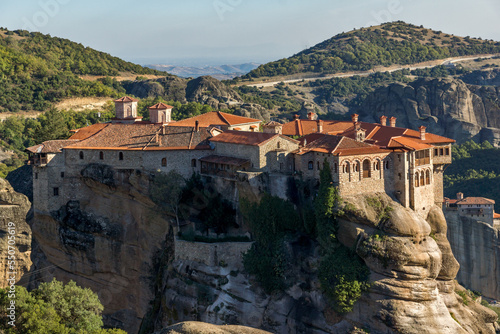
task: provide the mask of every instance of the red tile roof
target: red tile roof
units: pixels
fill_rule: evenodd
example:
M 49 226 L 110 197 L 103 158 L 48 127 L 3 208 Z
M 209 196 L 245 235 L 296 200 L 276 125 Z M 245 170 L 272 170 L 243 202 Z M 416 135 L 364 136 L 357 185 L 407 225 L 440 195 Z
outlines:
M 63 147 L 79 142 L 79 140 L 52 140 L 50 141 L 46 141 L 41 144 L 26 148 L 27 152 L 40 154 L 41 153 L 59 153 Z
M 207 128 L 200 128 L 197 133 L 193 127 L 172 127 L 168 126 L 164 127 L 160 124 L 155 124 L 142 123 L 138 124 L 109 124 L 100 131 L 73 145 L 66 148 L 71 149 L 131 149 L 154 150 L 204 149 L 210 149 L 207 139 L 211 136 Z
M 481 197 L 467 197 L 462 200 L 457 201 L 457 205 L 470 205 L 489 204 L 495 204 L 495 201 L 493 200 Z
M 198 121 L 200 127 L 208 127 L 214 125 L 228 126 L 232 126 L 258 122 L 260 124 L 261 120 L 239 116 L 234 115 L 218 111 L 213 111 L 215 112 L 210 112 L 197 116 L 186 119 L 176 122 L 169 124 L 172 126 L 195 126 L 195 122 Z
M 168 105 L 164 103 L 158 103 L 148 108 L 149 109 L 160 110 L 171 109 L 174 107 L 169 105 Z
M 95 124 L 79 129 L 75 130 L 71 130 L 77 132 L 68 139 L 76 139 L 81 140 L 86 139 L 94 135 L 100 131 L 104 128 L 110 125 L 110 123 L 97 123 L 99 124 Z
M 426 133 L 426 140 L 421 140 L 419 131 L 404 128 L 385 126 L 379 124 L 360 122 L 361 129 L 366 130 L 365 141 L 372 144 L 382 147 L 387 147 L 392 149 L 397 148 L 416 150 L 430 148 L 432 144 L 446 144 L 456 142 L 452 139 L 429 133 Z M 283 125 L 283 134 L 291 136 L 303 136 L 318 132 L 318 122 L 314 120 L 294 120 Z M 329 121 L 327 120 L 322 123 L 323 133 L 327 134 L 344 136 L 355 139 L 354 123 L 347 121 Z
M 210 139 L 211 142 L 218 142 L 236 144 L 256 146 L 260 146 L 264 144 L 273 138 L 280 137 L 286 140 L 299 144 L 299 142 L 288 137 L 281 135 L 273 133 L 252 132 L 228 130 Z
M 125 96 L 121 98 L 114 101 L 115 102 L 138 102 L 138 100 L 136 99 L 134 99 L 128 96 Z
M 317 152 L 333 154 L 343 156 L 365 154 L 390 153 L 388 151 L 377 146 L 362 142 L 356 141 L 350 138 L 334 135 L 329 135 L 316 133 L 306 136 L 302 142 L 307 144 L 305 147 L 300 149 L 295 153 L 302 155 L 311 152 Z
M 500 214 L 496 213 L 495 212 L 493 218 L 496 219 L 500 219 Z

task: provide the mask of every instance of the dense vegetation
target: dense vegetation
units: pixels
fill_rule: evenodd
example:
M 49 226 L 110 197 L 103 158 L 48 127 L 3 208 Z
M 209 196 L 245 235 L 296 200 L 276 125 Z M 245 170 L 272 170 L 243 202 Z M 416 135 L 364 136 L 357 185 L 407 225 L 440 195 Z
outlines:
M 427 29 L 398 21 L 371 28 L 364 28 L 340 34 L 313 47 L 288 58 L 262 65 L 241 78 L 247 79 L 271 76 L 288 75 L 307 72 L 322 73 L 332 73 L 352 71 L 367 71 L 378 65 L 387 66 L 398 64 L 404 65 L 456 56 L 492 53 L 500 53 L 500 43 L 467 37 L 462 38 Z
M 500 204 L 500 195 L 498 191 L 500 188 L 500 149 L 493 147 L 489 142 L 484 142 L 480 145 L 472 141 L 459 145 L 452 147 L 453 163 L 446 169 L 444 177 L 444 192 L 446 197 L 452 198 L 456 198 L 456 193 L 463 192 L 466 197 L 483 197 L 492 199 Z
M 7 334 L 24 333 L 82 334 L 125 334 L 123 330 L 113 329 L 102 329 L 103 323 L 101 314 L 104 309 L 97 295 L 88 288 L 84 289 L 78 286 L 72 281 L 65 285 L 55 280 L 51 282 L 40 284 L 39 288 L 29 292 L 22 286 L 15 286 L 15 320 L 9 317 L 10 313 L 9 308 L 12 300 L 9 296 L 13 292 L 8 289 L 0 289 L 0 331 Z
M 108 96 L 115 97 L 125 90 L 111 79 L 106 80 L 90 81 L 80 79 L 79 75 L 116 76 L 123 72 L 127 72 L 135 74 L 149 74 L 166 75 L 165 71 L 161 72 L 130 63 L 65 39 L 57 38 L 35 32 L 31 33 L 22 30 L 10 31 L 0 28 L 0 111 L 36 110 L 41 111 L 48 109 L 52 103 L 67 97 Z

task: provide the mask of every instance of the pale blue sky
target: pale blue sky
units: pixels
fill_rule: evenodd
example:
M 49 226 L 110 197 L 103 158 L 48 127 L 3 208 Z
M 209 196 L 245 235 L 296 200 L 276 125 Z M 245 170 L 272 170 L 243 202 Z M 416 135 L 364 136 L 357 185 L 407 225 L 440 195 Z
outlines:
M 265 62 L 287 57 L 316 44 L 341 32 L 388 21 L 400 20 L 457 35 L 500 40 L 500 0 L 359 0 L 355 2 L 335 0 L 165 0 L 124 0 L 120 1 L 90 0 L 27 0 L 7 1 L 0 2 L 0 25 L 13 30 L 23 28 L 70 39 L 121 58 L 143 64 L 159 63 L 191 64 L 195 65 L 251 62 Z

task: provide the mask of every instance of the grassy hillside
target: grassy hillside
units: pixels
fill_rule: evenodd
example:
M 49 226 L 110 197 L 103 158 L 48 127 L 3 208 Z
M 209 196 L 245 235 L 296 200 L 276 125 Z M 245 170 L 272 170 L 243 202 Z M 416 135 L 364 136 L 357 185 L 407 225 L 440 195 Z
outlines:
M 500 43 L 467 37 L 459 37 L 432 30 L 398 21 L 374 27 L 360 29 L 340 34 L 313 47 L 303 51 L 289 58 L 280 60 L 263 65 L 241 78 L 245 79 L 289 75 L 297 73 L 333 73 L 351 71 L 367 71 L 379 65 L 386 66 L 397 64 L 404 65 L 457 56 L 496 53 L 500 52 Z
M 0 112 L 5 111 L 33 110 L 44 111 L 54 103 L 68 97 L 93 96 L 117 96 L 123 93 L 124 89 L 114 80 L 85 81 L 81 79 L 79 75 L 116 76 L 123 72 L 141 75 L 148 74 L 167 75 L 166 73 L 140 66 L 67 40 L 37 33 L 30 33 L 22 30 L 10 31 L 0 28 Z
M 500 194 L 498 191 L 500 188 L 500 149 L 493 148 L 487 141 L 480 145 L 471 141 L 458 146 L 454 146 L 452 150 L 453 156 L 453 163 L 446 169 L 444 179 L 444 186 L 445 196 L 451 198 L 456 198 L 456 193 L 463 192 L 466 197 L 484 197 L 492 199 L 500 204 Z

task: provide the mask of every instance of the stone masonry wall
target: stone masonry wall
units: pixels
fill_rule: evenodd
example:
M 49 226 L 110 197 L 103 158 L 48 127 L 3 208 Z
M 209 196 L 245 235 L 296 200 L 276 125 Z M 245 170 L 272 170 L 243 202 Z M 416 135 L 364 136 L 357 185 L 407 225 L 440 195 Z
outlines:
M 227 265 L 229 267 L 239 270 L 243 269 L 242 254 L 249 250 L 253 242 L 233 242 L 211 243 L 192 242 L 181 240 L 176 238 L 175 243 L 175 260 L 186 260 L 193 261 L 205 264 L 205 265 L 214 267 Z

